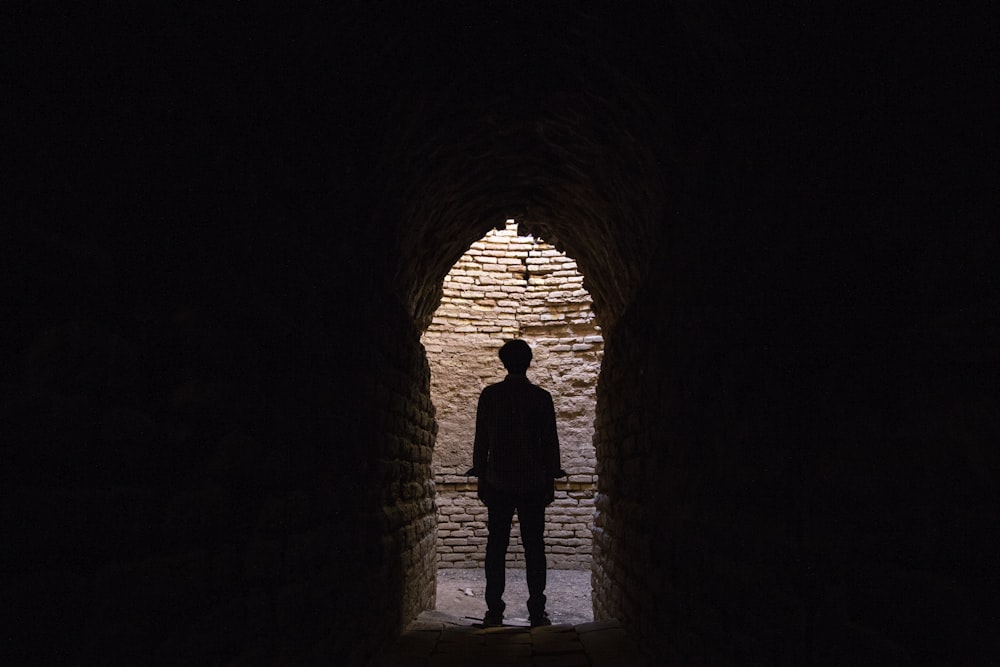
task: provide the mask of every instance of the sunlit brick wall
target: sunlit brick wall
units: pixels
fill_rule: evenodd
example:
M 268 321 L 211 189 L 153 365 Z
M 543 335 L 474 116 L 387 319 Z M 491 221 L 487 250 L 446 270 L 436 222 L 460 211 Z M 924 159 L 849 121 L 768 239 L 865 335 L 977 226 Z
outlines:
M 480 390 L 506 376 L 496 352 L 505 340 L 517 337 L 527 340 L 535 352 L 528 379 L 552 392 L 556 408 L 562 462 L 570 477 L 558 480 L 556 498 L 546 515 L 546 544 L 551 567 L 589 569 L 596 476 L 593 445 L 594 392 L 603 352 L 603 339 L 591 308 L 591 301 L 575 262 L 551 246 L 532 237 L 518 236 L 514 222 L 502 230 L 494 230 L 471 247 L 446 276 L 441 304 L 423 338 L 431 368 L 432 399 L 436 407 L 439 429 L 433 463 L 437 492 L 439 565 L 445 567 L 475 567 L 485 559 L 486 509 L 476 496 L 476 480 L 463 474 L 471 465 L 477 401 Z M 508 558 L 511 563 L 523 564 L 523 553 L 516 528 Z

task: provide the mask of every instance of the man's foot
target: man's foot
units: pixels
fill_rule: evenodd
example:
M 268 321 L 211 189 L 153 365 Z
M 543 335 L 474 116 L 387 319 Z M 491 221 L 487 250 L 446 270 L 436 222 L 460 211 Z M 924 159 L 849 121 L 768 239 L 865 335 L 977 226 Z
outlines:
M 552 624 L 551 619 L 545 611 L 535 615 L 532 615 L 529 617 L 530 627 L 548 626 Z
M 483 627 L 492 627 L 501 626 L 503 623 L 503 616 L 502 612 L 496 611 L 487 611 L 487 612 L 483 620 Z

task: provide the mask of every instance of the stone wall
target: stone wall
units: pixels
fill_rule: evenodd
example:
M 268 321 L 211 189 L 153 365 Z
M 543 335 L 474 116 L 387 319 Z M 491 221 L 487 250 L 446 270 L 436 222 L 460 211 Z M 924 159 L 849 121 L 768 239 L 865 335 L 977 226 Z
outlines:
M 352 264 L 349 256 L 334 262 L 319 246 L 268 232 L 263 222 L 256 232 L 244 228 L 237 252 L 225 233 L 177 239 L 144 229 L 135 237 L 79 236 L 38 229 L 5 246 L 3 262 L 26 287 L 12 303 L 19 317 L 3 334 L 4 366 L 14 371 L 3 385 L 5 465 L 0 473 L 5 550 L 0 580 L 5 599 L 0 657 L 10 664 L 203 663 L 303 663 L 319 658 L 356 665 L 435 600 L 435 516 L 430 465 L 434 426 L 427 365 L 413 322 L 385 296 L 362 286 L 338 298 L 352 318 L 351 328 L 338 327 L 325 306 L 334 293 L 305 280 L 307 273 Z M 197 216 L 175 199 L 157 207 L 172 219 Z M 287 274 L 265 259 L 267 255 L 293 258 L 299 272 Z M 255 212 L 243 210 L 241 221 L 254 221 Z
M 996 491 L 997 457 L 983 464 L 985 436 L 999 430 L 982 417 L 999 404 L 995 390 L 983 392 L 985 373 L 997 371 L 997 308 L 985 310 L 978 296 L 955 295 L 928 308 L 929 294 L 911 284 L 906 293 L 894 291 L 901 277 L 872 267 L 895 266 L 908 252 L 897 244 L 912 241 L 913 228 L 880 224 L 887 211 L 861 213 L 846 193 L 809 193 L 796 206 L 815 206 L 810 226 L 801 228 L 793 217 L 769 230 L 737 224 L 742 210 L 689 208 L 662 247 L 646 286 L 607 336 L 595 425 L 599 479 L 592 582 L 595 618 L 617 617 L 642 638 L 645 652 L 655 664 L 977 664 L 997 648 L 994 636 L 987 628 L 991 595 L 974 582 L 992 582 L 996 548 L 984 548 L 998 524 L 983 521 Z M 848 220 L 864 222 L 869 252 L 853 254 L 814 235 L 816 229 L 833 230 Z M 905 259 L 913 277 L 931 274 L 934 253 Z M 764 207 L 768 189 L 748 183 L 738 196 Z M 888 215 L 896 221 L 917 218 L 916 204 L 906 204 Z M 809 257 L 800 263 L 788 260 L 775 272 L 775 257 Z M 712 233 L 712 220 L 726 223 L 726 237 Z
M 486 510 L 476 496 L 476 481 L 463 475 L 471 465 L 477 399 L 482 388 L 505 377 L 496 352 L 505 340 L 517 337 L 526 339 L 535 351 L 528 378 L 553 393 L 563 466 L 570 476 L 557 482 L 557 498 L 547 511 L 546 542 L 551 567 L 589 568 L 594 491 L 596 479 L 593 434 L 594 391 L 603 352 L 603 339 L 590 306 L 591 302 L 575 263 L 550 245 L 529 236 L 518 236 L 517 225 L 510 221 L 504 229 L 494 230 L 471 246 L 445 278 L 441 304 L 422 339 L 431 365 L 432 392 L 439 428 L 433 463 L 438 501 L 438 558 L 442 567 L 472 567 L 481 565 L 485 556 Z M 523 566 L 523 550 L 515 527 L 508 558 L 511 564 Z
M 384 358 L 379 360 L 380 373 L 374 376 L 376 401 L 386 409 L 374 422 L 386 426 L 379 438 L 375 485 L 380 494 L 378 502 L 379 512 L 374 522 L 380 529 L 381 552 L 377 560 L 379 588 L 386 587 L 395 595 L 398 590 L 402 604 L 398 614 L 386 619 L 389 634 L 402 627 L 423 610 L 433 608 L 436 594 L 435 567 L 436 555 L 434 486 L 430 467 L 436 428 L 433 405 L 429 393 L 429 370 L 423 351 L 413 336 L 414 331 L 410 322 L 400 321 L 394 325 L 386 324 L 397 332 L 392 347 L 384 350 Z

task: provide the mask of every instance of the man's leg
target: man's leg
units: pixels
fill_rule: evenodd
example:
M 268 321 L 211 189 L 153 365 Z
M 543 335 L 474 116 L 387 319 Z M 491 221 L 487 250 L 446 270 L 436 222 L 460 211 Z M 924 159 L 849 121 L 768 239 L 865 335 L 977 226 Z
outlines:
M 532 618 L 540 618 L 545 612 L 546 597 L 544 593 L 546 586 L 547 567 L 544 543 L 544 520 L 545 504 L 532 504 L 518 507 L 521 537 L 525 554 L 526 578 L 529 594 L 529 598 L 527 603 L 529 614 Z
M 505 589 L 505 560 L 509 543 L 512 520 L 515 508 L 511 502 L 495 500 L 488 507 L 488 536 L 485 565 L 486 583 L 485 597 L 488 608 L 489 615 L 498 615 L 502 617 L 505 607 L 503 596 Z

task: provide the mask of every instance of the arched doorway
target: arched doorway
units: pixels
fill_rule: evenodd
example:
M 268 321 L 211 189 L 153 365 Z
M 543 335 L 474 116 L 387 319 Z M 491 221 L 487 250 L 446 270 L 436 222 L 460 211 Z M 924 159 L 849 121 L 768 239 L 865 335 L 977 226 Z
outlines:
M 575 623 L 590 619 L 590 576 L 594 507 L 597 482 L 593 435 L 595 389 L 603 355 L 603 336 L 575 261 L 541 239 L 519 233 L 516 221 L 509 219 L 471 245 L 445 277 L 441 302 L 422 338 L 431 372 L 431 396 L 435 405 L 438 428 L 433 464 L 438 512 L 437 559 L 440 579 L 438 609 L 475 611 L 483 605 L 481 595 L 486 536 L 486 509 L 476 497 L 476 480 L 463 475 L 470 466 L 477 397 L 484 386 L 502 379 L 504 372 L 495 355 L 504 340 L 521 337 L 534 347 L 535 357 L 528 377 L 552 392 L 556 407 L 563 466 L 570 475 L 556 482 L 556 499 L 547 511 L 546 542 L 549 570 L 562 573 L 550 579 L 551 614 L 560 615 L 557 600 L 566 599 L 573 608 L 564 610 Z M 516 524 L 507 561 L 515 583 L 525 563 Z

